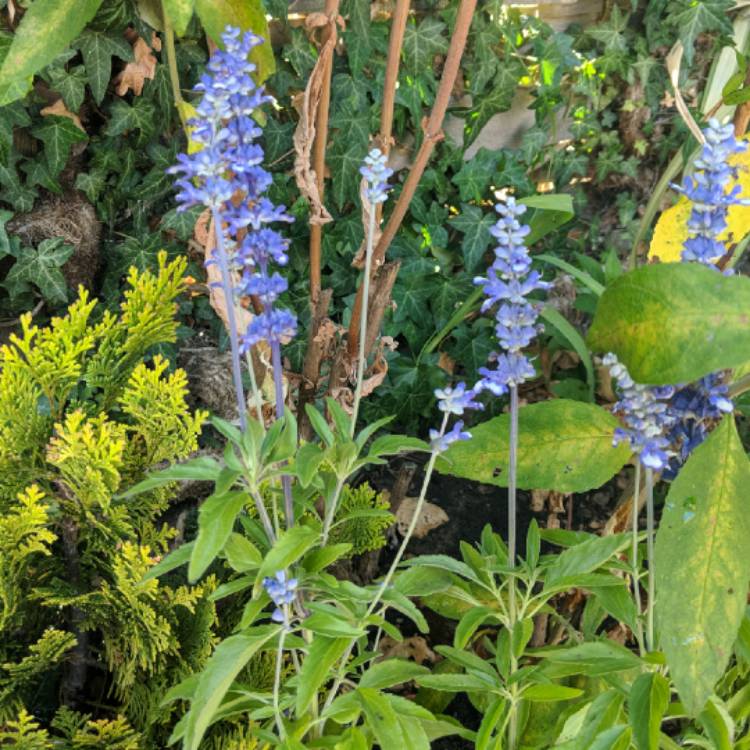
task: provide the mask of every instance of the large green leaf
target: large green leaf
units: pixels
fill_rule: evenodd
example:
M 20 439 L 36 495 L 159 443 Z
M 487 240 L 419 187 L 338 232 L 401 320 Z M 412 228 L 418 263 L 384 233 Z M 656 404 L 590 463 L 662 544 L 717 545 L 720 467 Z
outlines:
M 638 382 L 652 384 L 670 384 L 692 381 L 714 371 L 732 367 L 750 360 L 750 278 L 739 276 L 727 277 L 701 265 L 668 263 L 644 266 L 620 277 L 607 287 L 600 299 L 588 339 L 591 348 L 603 352 L 614 352 L 628 368 L 632 377 Z
M 93 17 L 103 0 L 35 0 L 24 15 L 0 70 L 0 89 L 22 82 L 53 61 L 59 53 L 65 49 Z
M 328 679 L 333 677 L 333 668 L 335 664 L 344 654 L 351 642 L 351 638 L 332 638 L 318 635 L 313 640 L 309 648 L 300 672 L 298 688 L 296 694 L 296 712 L 298 716 L 302 715 L 316 696 L 319 689 Z
M 185 32 L 194 10 L 194 0 L 162 0 L 164 12 L 172 25 L 176 34 L 181 37 Z
M 629 449 L 623 445 L 612 447 L 613 433 L 619 422 L 608 412 L 594 404 L 562 399 L 557 399 L 521 407 L 519 414 L 518 485 L 523 489 L 553 489 L 563 492 L 581 492 L 600 486 L 610 479 L 629 459 Z M 509 415 L 504 414 L 471 428 L 472 439 L 453 444 L 438 460 L 436 468 L 441 472 L 499 486 L 508 486 Z
M 187 750 L 199 750 L 203 736 L 226 693 L 237 675 L 252 657 L 257 652 L 280 631 L 280 627 L 264 626 L 245 633 L 235 634 L 223 641 L 216 649 L 202 670 L 191 703 L 191 708 L 187 716 L 183 748 Z
M 63 304 L 68 300 L 68 286 L 60 269 L 73 253 L 75 248 L 67 244 L 60 238 L 42 240 L 38 248 L 22 248 L 16 262 L 7 274 L 6 281 L 8 285 L 21 281 L 35 284 L 46 300 L 52 303 Z
M 750 485 L 750 464 L 737 434 L 733 416 L 729 415 L 691 456 L 670 489 L 656 540 L 656 612 L 662 645 L 674 684 L 686 709 L 695 716 L 701 711 L 727 665 L 744 614 L 750 575 L 750 516 L 747 511 L 747 490 Z
M 252 50 L 250 58 L 257 67 L 255 78 L 259 84 L 275 72 L 275 60 L 270 41 L 270 33 L 262 0 L 195 0 L 195 9 L 208 36 L 218 43 L 227 25 L 240 28 L 243 32 L 249 30 L 262 37 L 264 42 Z

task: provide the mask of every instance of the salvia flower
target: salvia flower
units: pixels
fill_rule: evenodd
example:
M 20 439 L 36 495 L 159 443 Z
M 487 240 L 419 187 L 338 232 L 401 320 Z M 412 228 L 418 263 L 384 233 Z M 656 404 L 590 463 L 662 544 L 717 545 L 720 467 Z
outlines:
M 389 189 L 388 180 L 393 174 L 393 170 L 387 167 L 387 156 L 377 148 L 373 148 L 364 159 L 364 165 L 360 168 L 360 172 L 367 182 L 366 195 L 370 204 L 380 204 L 386 201 Z
M 277 572 L 274 576 L 264 578 L 263 585 L 269 595 L 277 608 L 273 613 L 271 619 L 276 622 L 285 622 L 287 618 L 285 612 L 285 606 L 292 604 L 295 598 L 297 589 L 298 581 L 294 578 L 288 578 L 286 571 L 282 570 Z
M 482 368 L 478 371 L 482 377 L 475 387 L 477 392 L 487 390 L 499 396 L 507 392 L 509 387 L 518 385 L 533 377 L 535 372 L 530 360 L 522 351 L 542 329 L 537 323 L 539 311 L 527 296 L 535 291 L 549 289 L 549 284 L 543 282 L 539 273 L 531 269 L 531 259 L 524 241 L 530 232 L 530 226 L 520 223 L 518 219 L 526 210 L 525 206 L 518 204 L 511 195 L 503 203 L 499 203 L 494 207 L 500 218 L 490 231 L 498 243 L 495 249 L 495 260 L 488 270 L 486 278 L 476 277 L 474 283 L 482 287 L 486 298 L 481 308 L 483 312 L 495 307 L 496 326 L 494 331 L 503 352 L 492 354 L 490 360 L 495 363 L 494 369 Z
M 613 444 L 617 445 L 622 442 L 628 442 L 633 452 L 637 454 L 642 465 L 656 471 L 661 471 L 667 466 L 671 455 L 670 442 L 666 435 L 674 421 L 667 402 L 674 395 L 674 388 L 670 386 L 656 387 L 635 383 L 626 368 L 611 352 L 603 358 L 603 364 L 607 366 L 613 378 L 617 383 L 620 399 L 614 406 L 614 411 L 619 414 L 626 427 L 615 429 Z
M 195 118 L 190 121 L 191 139 L 200 148 L 195 153 L 178 155 L 178 163 L 169 171 L 179 176 L 175 183 L 180 189 L 177 198 L 181 211 L 197 203 L 211 209 L 219 236 L 214 258 L 240 273 L 241 280 L 237 287 L 225 291 L 228 297 L 254 295 L 264 308 L 253 320 L 248 330 L 240 332 L 240 350 L 245 351 L 262 340 L 278 345 L 295 335 L 297 323 L 293 313 L 276 307 L 277 300 L 287 289 L 287 281 L 272 269 L 272 264 L 286 266 L 289 241 L 268 225 L 292 220 L 283 206 L 275 206 L 264 194 L 271 184 L 272 177 L 262 166 L 264 151 L 256 141 L 263 132 L 252 117 L 259 107 L 270 100 L 262 86 L 256 86 L 252 78 L 256 66 L 248 60 L 251 50 L 263 40 L 251 32 L 241 34 L 239 29 L 228 27 L 222 37 L 224 48 L 214 51 L 196 88 L 202 95 Z
M 441 453 L 447 450 L 454 442 L 467 440 L 471 439 L 471 434 L 463 430 L 464 424 L 463 420 L 459 420 L 454 423 L 451 429 L 446 432 L 433 429 L 430 429 L 429 434 L 432 450 L 437 453 Z
M 737 178 L 737 168 L 729 164 L 729 157 L 746 150 L 747 143 L 735 139 L 734 128 L 731 123 L 723 126 L 715 119 L 711 119 L 707 128 L 703 131 L 706 139 L 699 157 L 695 163 L 696 171 L 691 175 L 685 177 L 681 187 L 674 186 L 693 202 L 692 210 L 688 222 L 688 236 L 682 254 L 682 261 L 694 261 L 711 266 L 727 251 L 719 236 L 727 229 L 727 209 L 733 205 L 749 205 L 750 201 L 740 198 L 741 187 L 737 185 L 727 192 L 730 181 Z
M 460 382 L 454 387 L 447 387 L 443 389 L 435 389 L 434 394 L 438 401 L 438 409 L 445 413 L 458 415 L 462 415 L 466 409 L 484 409 L 483 405 L 475 400 L 476 394 L 473 390 L 467 390 L 467 386 L 464 382 Z

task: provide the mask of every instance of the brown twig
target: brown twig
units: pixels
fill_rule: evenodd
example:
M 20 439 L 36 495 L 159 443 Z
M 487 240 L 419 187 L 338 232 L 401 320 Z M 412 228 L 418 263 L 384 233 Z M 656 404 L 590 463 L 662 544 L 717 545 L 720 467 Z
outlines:
M 324 69 L 322 73 L 322 87 L 316 115 L 316 135 L 313 151 L 313 168 L 318 190 L 319 198 L 322 204 L 324 192 L 325 157 L 327 142 L 331 86 L 332 56 L 325 56 Z M 321 289 L 322 241 L 322 224 L 316 223 L 311 225 L 309 252 L 310 262 L 310 294 L 312 306 L 316 305 Z M 335 46 L 336 28 L 336 20 L 339 10 L 339 0 L 326 0 L 325 14 L 330 20 L 323 32 L 322 41 L 324 46 L 332 39 Z
M 373 252 L 373 272 L 382 265 L 385 255 L 403 220 L 436 144 L 443 138 L 442 125 L 458 73 L 474 11 L 476 6 L 476 0 L 462 0 L 457 15 L 455 25 L 436 98 L 429 118 L 424 126 L 424 138 L 390 218 Z M 357 351 L 363 292 L 363 287 L 360 283 L 348 332 L 348 349 L 350 357 L 354 358 Z
M 302 371 L 302 378 L 299 390 L 297 412 L 300 434 L 306 441 L 312 438 L 312 428 L 306 413 L 305 405 L 314 401 L 319 385 L 322 363 L 329 357 L 333 348 L 333 341 L 335 334 L 335 326 L 327 316 L 328 310 L 332 296 L 332 289 L 326 289 L 320 291 L 317 301 L 313 304 L 313 313 L 310 325 L 310 331 Z

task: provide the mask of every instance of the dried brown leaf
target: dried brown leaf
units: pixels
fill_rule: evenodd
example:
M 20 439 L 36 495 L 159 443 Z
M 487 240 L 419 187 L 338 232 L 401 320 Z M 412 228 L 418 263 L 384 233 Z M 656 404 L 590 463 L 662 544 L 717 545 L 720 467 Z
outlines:
M 429 502 L 424 502 L 413 533 L 414 538 L 422 539 L 431 531 L 443 525 L 449 521 L 449 516 L 440 506 Z M 398 530 L 401 535 L 405 536 L 414 516 L 418 499 L 413 497 L 406 497 L 401 502 L 395 515 Z
M 119 96 L 123 96 L 131 89 L 135 95 L 141 95 L 143 88 L 146 79 L 153 80 L 158 62 L 152 50 L 160 51 L 161 47 L 161 42 L 155 32 L 152 37 L 151 46 L 139 36 L 135 35 L 129 39 L 133 47 L 134 61 L 127 63 L 123 70 L 114 78 L 115 90 Z
M 84 132 L 86 132 L 78 115 L 68 110 L 65 105 L 62 99 L 59 99 L 52 104 L 40 110 L 40 115 L 45 116 L 52 115 L 66 117 L 72 120 L 77 127 Z

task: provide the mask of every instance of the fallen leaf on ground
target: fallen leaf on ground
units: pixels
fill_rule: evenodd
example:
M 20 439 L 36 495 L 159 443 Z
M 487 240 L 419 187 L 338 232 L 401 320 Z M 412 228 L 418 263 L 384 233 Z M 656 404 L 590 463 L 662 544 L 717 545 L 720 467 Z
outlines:
M 382 659 L 397 658 L 410 659 L 421 665 L 424 661 L 437 662 L 437 656 L 430 648 L 424 638 L 420 636 L 413 636 L 400 641 L 396 641 L 389 636 L 385 636 L 380 641 L 378 649 L 382 654 Z
M 424 538 L 429 532 L 443 525 L 449 521 L 449 517 L 441 507 L 429 502 L 424 502 L 413 533 L 414 537 L 418 539 Z M 418 499 L 413 497 L 406 497 L 400 504 L 395 514 L 397 527 L 400 534 L 405 536 L 414 515 Z

